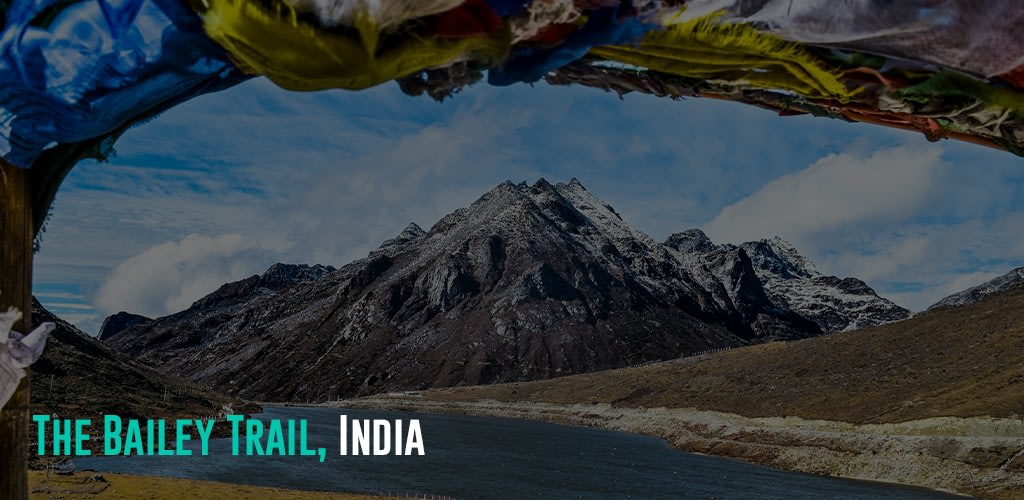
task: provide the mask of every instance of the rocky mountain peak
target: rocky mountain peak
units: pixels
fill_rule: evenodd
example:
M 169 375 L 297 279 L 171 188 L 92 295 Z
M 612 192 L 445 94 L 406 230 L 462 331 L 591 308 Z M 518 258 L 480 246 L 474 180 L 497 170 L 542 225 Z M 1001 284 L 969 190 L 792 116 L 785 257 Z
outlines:
M 314 281 L 331 272 L 337 270 L 331 266 L 319 265 L 291 264 L 277 263 L 268 268 L 260 277 L 259 280 L 261 284 L 266 286 L 283 284 L 284 285 L 290 285 L 298 283 Z
M 729 301 L 738 304 L 758 304 L 758 285 L 762 287 L 772 305 L 796 312 L 803 317 L 812 320 L 825 332 L 845 331 L 903 320 L 910 316 L 910 311 L 880 297 L 864 282 L 855 278 L 843 278 L 823 275 L 810 260 L 800 254 L 792 244 L 782 238 L 776 237 L 734 245 L 716 245 L 700 230 L 692 229 L 669 236 L 665 245 L 675 251 L 675 255 L 697 276 L 705 272 L 704 282 L 718 281 L 733 284 L 733 289 L 725 288 Z M 741 279 L 747 272 L 744 262 L 749 262 L 757 279 Z
M 750 257 L 755 267 L 776 275 L 786 278 L 812 278 L 821 274 L 810 260 L 802 256 L 790 242 L 776 236 L 770 239 L 764 239 L 757 241 L 744 243 L 740 245 Z
M 578 210 L 590 217 L 605 223 L 610 223 L 625 228 L 629 228 L 631 233 L 638 233 L 625 223 L 622 218 L 611 205 L 591 194 L 578 179 L 573 178 L 568 184 L 559 183 L 555 186 L 556 190 Z
M 246 301 L 256 296 L 265 295 L 270 295 L 303 283 L 313 282 L 337 270 L 330 266 L 320 265 L 290 264 L 278 263 L 273 265 L 260 275 L 255 275 L 245 279 L 223 285 L 217 290 L 194 303 L 189 309 L 200 309 L 227 306 Z
M 542 193 L 546 192 L 550 193 L 556 191 L 555 186 L 545 179 L 546 178 L 540 177 L 534 184 L 530 189 L 533 193 Z
M 419 225 L 414 222 L 410 222 L 403 230 L 399 235 L 397 239 L 408 241 L 418 239 L 426 235 L 426 231 L 422 229 Z
M 104 319 L 97 336 L 98 340 L 104 340 L 122 331 L 137 325 L 144 324 L 152 321 L 152 319 L 144 316 L 121 311 Z
M 394 238 L 387 240 L 380 245 L 373 253 L 382 253 L 387 254 L 399 251 L 408 244 L 420 240 L 428 233 L 422 229 L 417 223 L 411 222 Z
M 653 251 L 659 251 L 658 245 L 646 235 L 628 226 L 611 207 L 588 192 L 579 181 L 556 185 L 542 178 L 533 184 L 504 182 L 479 198 L 468 207 L 456 211 L 441 219 L 427 234 L 427 239 L 435 243 L 468 237 L 476 233 L 487 232 L 500 235 L 504 238 L 527 241 L 559 239 L 567 235 L 586 238 L 594 245 L 614 245 L 615 241 L 643 239 L 643 246 Z
M 670 235 L 663 244 L 684 253 L 695 253 L 693 252 L 705 253 L 713 251 L 718 248 L 702 230 L 694 228 L 678 233 Z

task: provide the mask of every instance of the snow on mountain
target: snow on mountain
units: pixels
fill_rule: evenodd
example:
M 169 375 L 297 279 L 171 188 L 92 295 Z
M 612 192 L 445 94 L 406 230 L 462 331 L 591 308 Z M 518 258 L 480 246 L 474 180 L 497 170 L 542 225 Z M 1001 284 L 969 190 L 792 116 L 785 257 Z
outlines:
M 154 365 L 217 386 L 230 393 L 258 400 L 312 400 L 389 391 L 538 379 L 670 359 L 705 349 L 819 335 L 825 330 L 817 321 L 830 315 L 805 316 L 796 306 L 813 312 L 816 304 L 830 304 L 845 326 L 863 324 L 870 315 L 842 310 L 861 304 L 844 295 L 836 302 L 843 280 L 832 285 L 787 243 L 773 240 L 746 247 L 714 245 L 697 229 L 678 234 L 662 245 L 625 222 L 613 208 L 587 191 L 578 181 L 554 185 L 542 179 L 534 184 L 504 182 L 467 207 L 451 212 L 426 231 L 413 223 L 365 257 L 340 268 L 282 269 L 226 285 L 182 312 L 125 330 L 108 339 L 110 345 Z M 846 286 L 855 299 L 882 301 L 857 287 Z M 793 289 L 796 298 L 783 300 L 779 291 Z M 278 275 L 310 279 L 271 279 Z
M 701 274 L 700 267 L 721 258 L 722 254 L 735 253 L 733 260 L 739 260 L 742 253 L 752 263 L 754 272 L 770 301 L 778 307 L 791 310 L 816 323 L 827 333 L 853 330 L 902 320 L 910 317 L 910 311 L 878 295 L 864 282 L 855 278 L 840 278 L 822 275 L 810 260 L 803 256 L 789 243 L 778 237 L 735 245 L 714 245 L 700 229 L 692 229 L 670 237 L 666 244 L 682 249 L 675 255 L 696 274 Z M 713 278 L 724 282 L 726 269 L 721 267 Z
M 961 306 L 980 302 L 990 295 L 1012 289 L 1024 289 L 1024 266 L 1013 270 L 1006 274 L 979 285 L 946 297 L 929 307 L 928 310 L 943 307 L 950 307 Z

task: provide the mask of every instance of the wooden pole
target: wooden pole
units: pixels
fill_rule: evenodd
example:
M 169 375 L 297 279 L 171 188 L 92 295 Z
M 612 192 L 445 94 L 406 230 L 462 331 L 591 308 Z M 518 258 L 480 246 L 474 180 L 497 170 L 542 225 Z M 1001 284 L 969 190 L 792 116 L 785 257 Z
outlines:
M 20 332 L 28 333 L 31 323 L 31 288 L 33 228 L 32 207 L 28 171 L 16 168 L 0 158 L 0 310 L 5 311 L 12 306 L 23 312 L 23 318 L 13 327 Z M 26 376 L 8 402 L 0 411 L 0 500 L 17 499 L 28 499 L 27 456 L 28 423 L 30 415 L 29 404 L 29 377 Z

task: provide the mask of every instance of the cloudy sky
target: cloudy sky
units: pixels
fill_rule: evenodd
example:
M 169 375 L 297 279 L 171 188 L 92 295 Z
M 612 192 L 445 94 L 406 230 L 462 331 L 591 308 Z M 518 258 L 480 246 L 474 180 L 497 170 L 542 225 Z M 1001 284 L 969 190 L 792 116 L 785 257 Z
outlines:
M 564 182 L 575 176 L 594 194 L 612 204 L 628 221 L 658 239 L 688 228 L 701 226 L 715 242 L 739 242 L 778 235 L 792 242 L 825 273 L 863 278 L 884 296 L 917 311 L 944 296 L 1024 265 L 1024 160 L 1007 153 L 949 141 L 933 144 L 916 134 L 819 118 L 786 117 L 736 104 L 694 98 L 677 102 L 640 95 L 619 98 L 590 88 L 549 86 L 473 87 L 442 104 L 403 95 L 394 83 L 362 92 L 290 93 L 262 80 L 254 80 L 225 92 L 198 98 L 130 131 L 117 143 L 117 156 L 107 163 L 86 162 L 76 167 L 60 191 L 35 264 L 35 294 L 54 311 L 93 333 L 105 315 L 123 310 L 154 316 L 177 312 L 224 283 L 259 273 L 275 262 L 343 264 L 360 257 L 413 221 L 427 228 L 451 210 L 464 206 L 504 180 Z

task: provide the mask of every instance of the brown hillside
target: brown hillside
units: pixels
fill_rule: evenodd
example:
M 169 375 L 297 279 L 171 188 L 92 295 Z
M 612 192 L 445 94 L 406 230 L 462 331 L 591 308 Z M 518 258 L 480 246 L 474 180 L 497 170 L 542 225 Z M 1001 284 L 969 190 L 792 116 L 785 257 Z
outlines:
M 48 311 L 33 300 L 33 322 L 37 324 L 45 321 L 54 322 L 57 327 L 51 335 L 41 358 L 32 366 L 31 393 L 33 413 L 51 414 L 56 413 L 62 418 L 98 418 L 105 413 L 117 414 L 125 418 L 173 418 L 217 415 L 226 403 L 239 403 L 237 401 L 190 384 L 179 378 L 159 373 L 134 361 L 104 345 Z
M 753 417 L 786 415 L 853 422 L 897 422 L 936 416 L 988 416 L 1018 418 L 1024 415 L 1024 305 L 1024 295 L 1019 292 L 996 295 L 978 304 L 930 311 L 906 321 L 844 334 L 754 346 L 646 366 L 533 382 L 429 391 L 426 398 L 461 400 L 494 399 L 501 401 L 523 400 L 559 403 L 597 402 L 629 407 L 690 407 L 731 412 Z

